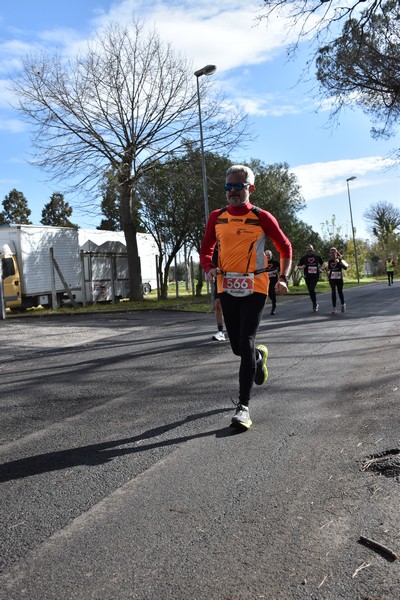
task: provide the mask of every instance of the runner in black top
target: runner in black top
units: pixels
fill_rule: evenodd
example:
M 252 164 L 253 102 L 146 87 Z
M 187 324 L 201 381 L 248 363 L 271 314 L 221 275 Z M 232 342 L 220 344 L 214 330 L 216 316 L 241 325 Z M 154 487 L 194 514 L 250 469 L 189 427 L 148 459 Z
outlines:
M 298 267 L 303 269 L 305 280 L 311 301 L 313 305 L 313 311 L 317 313 L 319 306 L 317 303 L 315 289 L 319 279 L 319 268 L 323 263 L 322 258 L 314 253 L 314 247 L 309 243 L 306 248 L 307 252 L 300 260 L 298 264 Z
M 348 264 L 342 259 L 340 254 L 336 248 L 331 248 L 329 252 L 329 257 L 327 271 L 328 269 L 328 276 L 331 289 L 332 307 L 332 314 L 336 314 L 336 290 L 338 294 L 341 302 L 341 311 L 342 313 L 346 312 L 346 306 L 343 293 L 343 276 L 342 271 L 348 269 Z
M 216 282 L 211 282 L 211 288 L 214 308 L 214 312 L 217 326 L 217 331 L 212 337 L 212 341 L 225 341 L 224 326 L 223 314 L 220 299 L 218 294 Z M 218 244 L 216 244 L 214 250 L 212 259 L 214 264 L 217 265 L 218 263 Z
M 266 250 L 265 255 L 268 261 L 266 268 L 269 278 L 269 282 L 268 295 L 271 301 L 272 305 L 271 311 L 271 315 L 275 315 L 276 305 L 276 294 L 275 287 L 278 280 L 280 268 L 280 262 L 272 259 L 272 253 L 270 250 Z

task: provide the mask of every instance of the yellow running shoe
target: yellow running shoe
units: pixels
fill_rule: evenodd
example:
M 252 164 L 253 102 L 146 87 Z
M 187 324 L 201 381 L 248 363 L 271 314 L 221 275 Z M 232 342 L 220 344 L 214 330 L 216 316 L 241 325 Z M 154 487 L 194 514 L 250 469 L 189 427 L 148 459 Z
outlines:
M 241 429 L 249 429 L 252 424 L 248 407 L 240 404 L 238 404 L 234 415 L 232 418 L 230 426 L 235 427 Z
M 266 366 L 268 355 L 268 348 L 264 345 L 259 345 L 255 348 L 258 351 L 255 377 L 254 381 L 256 385 L 263 385 L 268 378 L 268 370 Z

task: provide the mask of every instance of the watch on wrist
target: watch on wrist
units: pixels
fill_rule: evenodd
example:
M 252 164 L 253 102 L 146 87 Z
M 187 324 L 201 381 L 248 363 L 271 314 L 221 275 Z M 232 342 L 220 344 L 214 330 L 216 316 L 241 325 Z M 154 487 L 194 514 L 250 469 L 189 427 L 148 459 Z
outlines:
M 280 279 L 284 280 L 287 285 L 289 282 L 289 276 L 284 274 L 282 274 L 279 276 L 279 280 Z

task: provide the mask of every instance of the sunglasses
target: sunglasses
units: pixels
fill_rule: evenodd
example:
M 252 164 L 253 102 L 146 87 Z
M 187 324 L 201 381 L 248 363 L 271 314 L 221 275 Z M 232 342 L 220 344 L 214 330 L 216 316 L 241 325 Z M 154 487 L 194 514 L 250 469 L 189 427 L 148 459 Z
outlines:
M 233 189 L 236 191 L 241 191 L 246 187 L 250 186 L 252 184 L 248 183 L 225 183 L 225 185 L 224 186 L 226 191 L 230 191 Z

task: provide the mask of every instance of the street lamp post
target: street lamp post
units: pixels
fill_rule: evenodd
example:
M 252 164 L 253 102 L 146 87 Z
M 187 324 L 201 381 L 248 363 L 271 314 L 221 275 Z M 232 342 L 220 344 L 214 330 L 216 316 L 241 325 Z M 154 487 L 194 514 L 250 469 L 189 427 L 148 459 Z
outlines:
M 198 106 L 199 120 L 200 134 L 201 152 L 202 166 L 203 188 L 204 201 L 205 219 L 206 224 L 208 219 L 209 214 L 207 186 L 206 169 L 204 147 L 203 134 L 202 121 L 201 110 L 200 97 L 199 78 L 204 75 L 209 76 L 213 74 L 216 70 L 216 65 L 207 65 L 201 69 L 197 70 L 194 74 L 196 76 L 197 88 Z
M 356 179 L 356 176 L 353 176 L 347 179 L 346 179 L 348 195 L 350 214 L 352 233 L 353 242 L 354 248 L 354 253 L 356 266 L 356 270 L 358 285 L 360 284 L 359 272 L 358 263 L 357 252 L 356 248 L 355 233 L 354 229 L 352 212 L 351 201 L 350 196 L 349 181 L 352 181 Z

